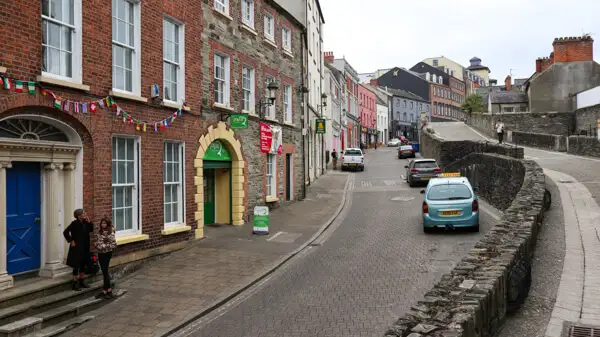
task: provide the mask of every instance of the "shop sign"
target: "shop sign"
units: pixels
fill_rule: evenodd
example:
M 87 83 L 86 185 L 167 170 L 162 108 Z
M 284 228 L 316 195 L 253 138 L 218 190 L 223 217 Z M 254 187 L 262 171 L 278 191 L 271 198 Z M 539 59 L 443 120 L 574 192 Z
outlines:
M 282 127 L 270 125 L 262 122 L 260 124 L 260 151 L 263 153 L 282 154 L 283 150 L 282 137 Z
M 262 122 L 260 122 L 260 151 L 263 153 L 269 153 L 271 149 L 272 143 L 272 135 L 273 137 L 272 131 L 270 125 Z
M 214 161 L 232 161 L 231 156 L 229 152 L 222 142 L 218 140 L 214 140 L 207 148 L 203 157 L 203 160 Z
M 266 206 L 255 206 L 253 214 L 253 234 L 264 235 L 269 234 L 269 208 Z
M 315 133 L 318 134 L 325 134 L 326 132 L 326 120 L 324 119 L 316 119 L 316 126 Z
M 248 127 L 248 114 L 240 113 L 236 114 L 231 114 L 230 117 L 230 125 L 232 129 L 247 129 Z

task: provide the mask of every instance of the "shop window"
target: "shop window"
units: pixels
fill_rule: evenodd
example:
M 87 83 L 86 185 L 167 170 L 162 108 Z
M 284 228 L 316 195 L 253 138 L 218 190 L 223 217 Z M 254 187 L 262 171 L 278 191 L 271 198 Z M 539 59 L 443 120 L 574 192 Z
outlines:
M 266 191 L 267 197 L 271 197 L 273 198 L 277 197 L 276 186 L 276 177 L 277 173 L 276 168 L 276 154 L 267 154 L 266 175 Z

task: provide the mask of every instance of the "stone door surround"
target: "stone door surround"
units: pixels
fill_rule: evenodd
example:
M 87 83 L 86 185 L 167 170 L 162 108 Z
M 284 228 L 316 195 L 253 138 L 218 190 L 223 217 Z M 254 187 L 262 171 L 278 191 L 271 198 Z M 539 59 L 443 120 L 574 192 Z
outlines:
M 194 182 L 196 188 L 195 201 L 197 205 L 197 210 L 195 213 L 195 219 L 198 224 L 195 234 L 196 240 L 204 237 L 203 233 L 204 223 L 203 166 L 203 158 L 206 151 L 211 143 L 216 140 L 220 140 L 230 153 L 232 158 L 231 179 L 231 191 L 232 195 L 231 200 L 231 212 L 232 216 L 231 220 L 233 225 L 244 225 L 243 215 L 245 210 L 244 203 L 244 185 L 245 181 L 244 174 L 244 168 L 245 164 L 240 141 L 236 139 L 234 131 L 229 128 L 225 122 L 219 122 L 209 126 L 206 133 L 200 137 L 199 141 L 200 145 L 194 161 L 194 165 L 196 172 Z

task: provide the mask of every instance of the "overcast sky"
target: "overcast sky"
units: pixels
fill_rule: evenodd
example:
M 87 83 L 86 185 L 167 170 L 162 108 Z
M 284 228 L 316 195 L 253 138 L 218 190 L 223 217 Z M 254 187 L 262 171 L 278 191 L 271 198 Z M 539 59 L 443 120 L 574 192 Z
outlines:
M 513 78 L 528 78 L 535 70 L 536 57 L 548 56 L 552 51 L 552 42 L 555 37 L 580 36 L 583 32 L 592 34 L 593 39 L 600 40 L 600 0 L 404 0 L 320 0 L 325 20 L 324 37 L 324 51 L 333 51 L 336 58 L 344 56 L 359 73 L 363 73 L 396 66 L 409 68 L 425 58 L 443 55 L 465 66 L 469 66 L 469 59 L 477 55 L 491 71 L 490 76 L 502 83 L 512 68 Z M 595 42 L 595 60 L 600 56 L 599 42 Z

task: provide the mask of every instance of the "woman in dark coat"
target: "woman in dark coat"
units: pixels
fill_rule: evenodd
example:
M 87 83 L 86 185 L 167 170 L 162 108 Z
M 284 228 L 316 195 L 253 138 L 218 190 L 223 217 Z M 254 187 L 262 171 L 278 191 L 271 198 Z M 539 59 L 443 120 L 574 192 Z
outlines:
M 72 290 L 79 291 L 83 288 L 89 288 L 89 286 L 84 283 L 85 273 L 85 267 L 90 257 L 90 235 L 93 231 L 93 226 L 83 209 L 76 209 L 74 213 L 75 220 L 64 230 L 63 234 L 69 245 L 69 250 L 67 258 L 67 265 L 73 268 L 73 279 Z

